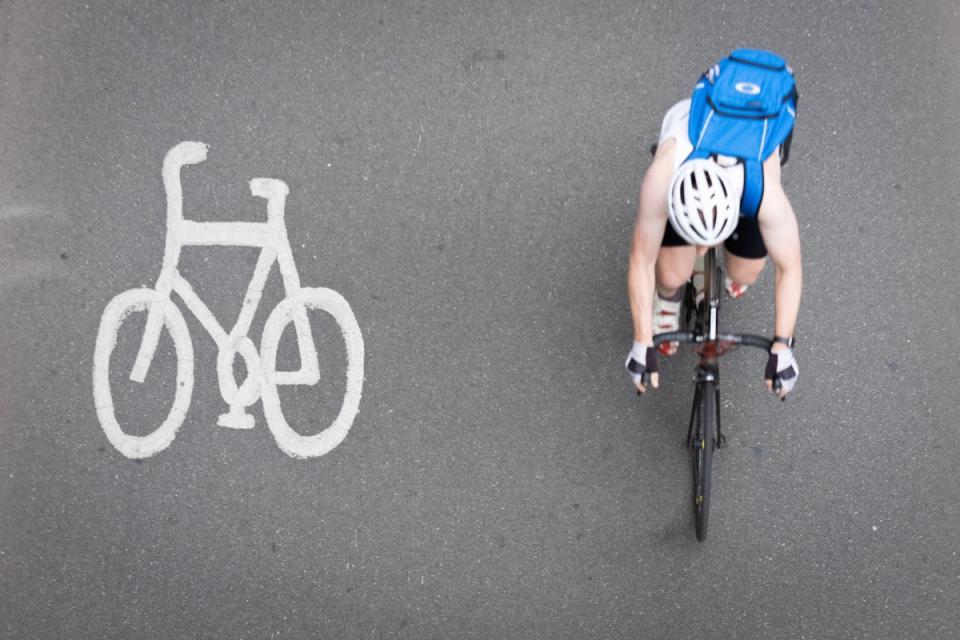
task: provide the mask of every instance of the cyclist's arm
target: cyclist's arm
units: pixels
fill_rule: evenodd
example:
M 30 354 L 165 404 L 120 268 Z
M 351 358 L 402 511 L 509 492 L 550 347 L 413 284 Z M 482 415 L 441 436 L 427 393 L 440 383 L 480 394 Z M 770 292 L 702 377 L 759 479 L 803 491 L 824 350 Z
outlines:
M 776 271 L 775 294 L 775 335 L 793 336 L 799 310 L 802 288 L 802 263 L 798 224 L 792 207 L 781 185 L 779 156 L 773 155 L 764 164 L 764 192 L 758 220 L 763 239 Z M 784 346 L 776 343 L 774 351 Z
M 655 284 L 655 265 L 667 221 L 667 193 L 673 170 L 673 154 L 675 143 L 671 138 L 660 145 L 651 164 L 644 177 L 640 190 L 637 216 L 633 234 L 628 271 L 628 293 L 634 328 L 634 341 L 650 345 L 653 340 L 652 313 Z

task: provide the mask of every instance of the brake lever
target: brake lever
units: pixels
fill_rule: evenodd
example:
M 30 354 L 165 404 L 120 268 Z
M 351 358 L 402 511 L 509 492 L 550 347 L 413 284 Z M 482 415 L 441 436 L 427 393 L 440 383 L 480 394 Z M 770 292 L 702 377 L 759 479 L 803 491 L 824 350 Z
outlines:
M 786 402 L 786 396 L 780 397 L 779 398 L 779 394 L 782 389 L 782 383 L 779 376 L 775 376 L 773 382 L 773 391 L 777 395 L 781 402 Z
M 649 389 L 651 384 L 651 374 L 648 370 L 641 374 L 641 382 L 645 388 Z M 637 395 L 641 396 L 644 394 L 637 388 Z

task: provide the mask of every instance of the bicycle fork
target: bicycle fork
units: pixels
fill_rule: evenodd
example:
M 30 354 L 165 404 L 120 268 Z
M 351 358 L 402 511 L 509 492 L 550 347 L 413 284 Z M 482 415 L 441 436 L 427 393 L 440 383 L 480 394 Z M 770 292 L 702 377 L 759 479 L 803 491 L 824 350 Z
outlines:
M 701 402 L 703 398 L 703 382 L 711 381 L 715 383 L 715 396 L 714 400 L 715 404 L 716 434 L 715 444 L 718 449 L 725 443 L 725 437 L 722 432 L 721 425 L 721 407 L 718 371 L 703 365 L 699 365 L 697 370 L 695 391 L 688 429 L 686 443 L 688 448 L 693 446 L 694 424 L 699 422 Z M 704 425 L 704 430 L 709 429 L 709 425 Z
M 150 304 L 144 336 L 130 375 L 131 380 L 138 383 L 143 383 L 159 341 L 164 318 L 164 305 L 169 303 L 173 277 L 179 257 L 181 246 L 176 236 L 179 225 L 183 219 L 183 200 L 181 174 L 183 167 L 201 163 L 207 158 L 208 146 L 204 143 L 193 141 L 184 141 L 171 148 L 164 157 L 162 175 L 166 199 L 166 214 L 167 230 L 161 274 L 155 288 L 156 297 Z
M 140 347 L 129 377 L 133 382 L 143 383 L 159 342 L 160 332 L 162 328 L 164 317 L 163 303 L 169 300 L 169 293 L 166 297 L 158 293 L 157 299 L 150 303 L 146 325 Z

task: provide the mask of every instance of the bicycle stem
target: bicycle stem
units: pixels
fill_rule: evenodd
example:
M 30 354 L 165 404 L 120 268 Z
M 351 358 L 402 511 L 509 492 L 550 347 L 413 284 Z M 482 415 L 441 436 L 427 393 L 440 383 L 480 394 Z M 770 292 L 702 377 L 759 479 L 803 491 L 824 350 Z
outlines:
M 709 339 L 714 340 L 717 338 L 717 328 L 718 312 L 720 301 L 718 276 L 717 251 L 715 247 L 711 247 L 704 257 L 704 300 L 708 308 L 707 326 L 705 328 Z

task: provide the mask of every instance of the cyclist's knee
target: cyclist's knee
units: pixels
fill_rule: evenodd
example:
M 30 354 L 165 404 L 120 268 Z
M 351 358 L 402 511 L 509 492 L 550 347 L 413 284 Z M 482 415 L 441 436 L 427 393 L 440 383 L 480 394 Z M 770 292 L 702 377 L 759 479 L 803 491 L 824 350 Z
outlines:
M 728 253 L 725 257 L 725 264 L 727 275 L 732 281 L 740 285 L 747 286 L 754 284 L 758 278 L 764 267 L 766 262 L 765 258 L 750 259 L 737 256 Z
M 692 275 L 696 253 L 695 248 L 687 246 L 679 247 L 665 247 L 660 250 L 656 264 L 656 277 L 658 286 L 662 289 L 668 291 L 673 291 L 683 286 Z
M 692 274 L 692 268 L 690 271 L 665 269 L 658 268 L 656 277 L 658 287 L 663 293 L 672 292 L 681 287 L 688 281 Z

